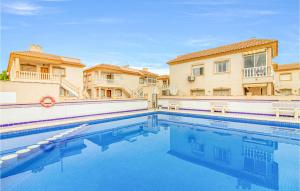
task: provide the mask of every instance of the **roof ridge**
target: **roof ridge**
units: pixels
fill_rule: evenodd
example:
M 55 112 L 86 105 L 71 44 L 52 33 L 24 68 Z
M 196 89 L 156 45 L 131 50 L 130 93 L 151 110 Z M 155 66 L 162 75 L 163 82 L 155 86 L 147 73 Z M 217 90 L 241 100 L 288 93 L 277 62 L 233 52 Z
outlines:
M 220 53 L 229 52 L 229 51 L 238 50 L 244 49 L 256 46 L 263 45 L 275 42 L 277 42 L 277 40 L 273 39 L 264 39 L 252 38 L 250 39 L 223 45 L 207 49 L 196 51 L 191 53 L 187 53 L 182 55 L 177 56 L 176 58 L 169 61 L 167 62 L 169 63 L 181 61 L 195 58 L 212 55 Z

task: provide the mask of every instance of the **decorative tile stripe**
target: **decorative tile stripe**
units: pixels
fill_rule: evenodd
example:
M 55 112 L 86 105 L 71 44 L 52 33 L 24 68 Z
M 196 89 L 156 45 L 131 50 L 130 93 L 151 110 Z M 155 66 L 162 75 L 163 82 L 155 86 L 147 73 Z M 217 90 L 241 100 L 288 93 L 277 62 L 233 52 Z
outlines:
M 128 112 L 143 111 L 147 110 L 145 107 L 144 109 L 128 110 L 119 111 L 115 112 L 109 112 L 93 114 L 82 115 L 66 117 L 56 118 L 47 119 L 31 121 L 21 122 L 12 123 L 4 124 L 0 124 L 0 128 L 7 127 L 15 126 L 18 125 L 22 125 L 36 123 L 43 122 L 56 121 L 70 119 L 86 117 L 98 116 L 112 114 L 124 113 Z
M 226 111 L 226 113 L 239 114 L 252 115 L 267 116 L 276 116 L 275 114 L 265 113 L 260 113 L 244 112 L 240 112 L 230 111 Z M 211 114 L 210 110 L 197 109 L 183 108 L 179 108 L 179 110 L 184 110 L 197 111 L 206 112 L 210 112 Z M 294 116 L 292 115 L 288 115 L 286 114 L 282 115 L 282 114 L 279 116 L 292 117 Z M 300 119 L 300 116 L 299 117 Z
M 230 111 L 225 112 L 227 113 L 238 114 L 251 115 L 266 116 L 276 116 L 275 114 L 259 113 L 243 112 L 238 112 Z M 183 108 L 179 108 L 179 110 L 195 111 L 206 112 L 211 113 L 211 111 L 210 110 L 202 109 L 197 109 Z M 293 115 L 288 115 L 286 114 L 282 115 L 282 114 L 279 116 L 289 117 L 293 117 Z M 168 109 L 168 107 L 161 107 L 164 109 Z M 215 112 L 219 113 L 221 112 L 217 111 Z M 299 117 L 300 119 L 300 116 Z
M 64 102 L 58 102 L 54 105 L 57 106 L 74 105 L 94 104 L 97 103 L 101 104 L 104 103 L 122 102 L 132 102 L 141 101 L 145 101 L 145 99 L 129 99 L 131 100 L 123 99 L 119 99 L 117 100 L 96 100 L 82 101 Z M 0 109 L 4 109 L 19 108 L 36 107 L 40 107 L 42 106 L 38 103 L 27 103 L 25 104 L 0 104 Z
M 145 116 L 153 114 L 155 114 L 158 112 L 146 112 L 148 113 L 128 114 L 130 115 L 118 116 L 110 116 L 106 118 L 100 119 L 96 119 L 88 121 L 78 122 L 65 124 L 50 126 L 43 126 L 36 128 L 32 129 L 28 129 L 10 132 L 8 132 L 0 134 L 0 138 L 3 139 L 5 139 L 20 136 L 32 134 L 47 132 L 51 131 L 60 130 L 72 128 L 83 124 L 91 125 L 108 122 L 113 121 L 126 119 L 134 117 L 138 117 Z
M 181 116 L 192 117 L 200 118 L 211 119 L 236 122 L 246 123 L 255 124 L 265 125 L 274 126 L 284 127 L 300 129 L 300 124 L 298 123 L 288 122 L 272 121 L 261 119 L 248 119 L 235 117 L 223 116 L 217 116 L 201 114 L 182 113 L 177 112 L 159 111 L 160 114 L 164 114 Z

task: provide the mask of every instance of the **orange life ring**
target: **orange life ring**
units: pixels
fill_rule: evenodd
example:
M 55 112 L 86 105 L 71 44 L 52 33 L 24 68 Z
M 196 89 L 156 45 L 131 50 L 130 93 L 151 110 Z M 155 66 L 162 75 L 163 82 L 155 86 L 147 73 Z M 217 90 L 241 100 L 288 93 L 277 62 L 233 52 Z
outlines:
M 41 106 L 45 107 L 46 108 L 52 107 L 56 102 L 54 98 L 50 96 L 45 96 L 41 98 L 40 102 Z

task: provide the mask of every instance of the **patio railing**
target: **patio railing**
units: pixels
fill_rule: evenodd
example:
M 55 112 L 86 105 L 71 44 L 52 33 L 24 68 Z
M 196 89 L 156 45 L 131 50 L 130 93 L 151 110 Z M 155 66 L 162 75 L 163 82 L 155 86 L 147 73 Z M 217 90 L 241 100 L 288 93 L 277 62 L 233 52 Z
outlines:
M 270 67 L 264 66 L 260 66 L 262 67 L 258 67 L 244 68 L 243 70 L 243 74 L 244 78 L 262 77 L 272 76 L 273 74 Z
M 56 81 L 60 81 L 61 79 L 61 75 L 54 74 L 48 73 L 31 72 L 29 71 L 16 71 L 15 74 L 14 78 L 18 79 L 31 80 L 41 80 Z

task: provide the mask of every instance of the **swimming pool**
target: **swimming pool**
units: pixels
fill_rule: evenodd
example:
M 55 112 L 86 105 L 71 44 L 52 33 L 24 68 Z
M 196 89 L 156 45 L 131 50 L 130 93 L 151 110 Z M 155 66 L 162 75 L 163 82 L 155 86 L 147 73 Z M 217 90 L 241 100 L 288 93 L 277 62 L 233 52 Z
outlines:
M 300 140 L 298 132 L 293 128 L 289 130 L 283 129 L 273 124 L 247 123 L 243 121 L 221 120 L 217 118 L 209 118 L 170 113 L 151 113 L 112 120 L 96 121 L 89 123 L 85 130 L 67 140 L 57 143 L 55 147 L 22 164 L 16 166 L 12 169 L 1 174 L 1 190 L 24 190 L 28 191 L 43 190 L 86 190 L 128 190 L 132 191 L 175 190 L 212 190 L 282 190 L 295 191 L 299 190 L 300 150 Z M 40 136 L 44 138 L 62 131 L 59 127 L 51 130 L 31 133 L 16 134 L 2 137 L 2 141 L 8 145 L 2 152 L 11 153 L 16 147 L 21 148 L 37 141 Z

